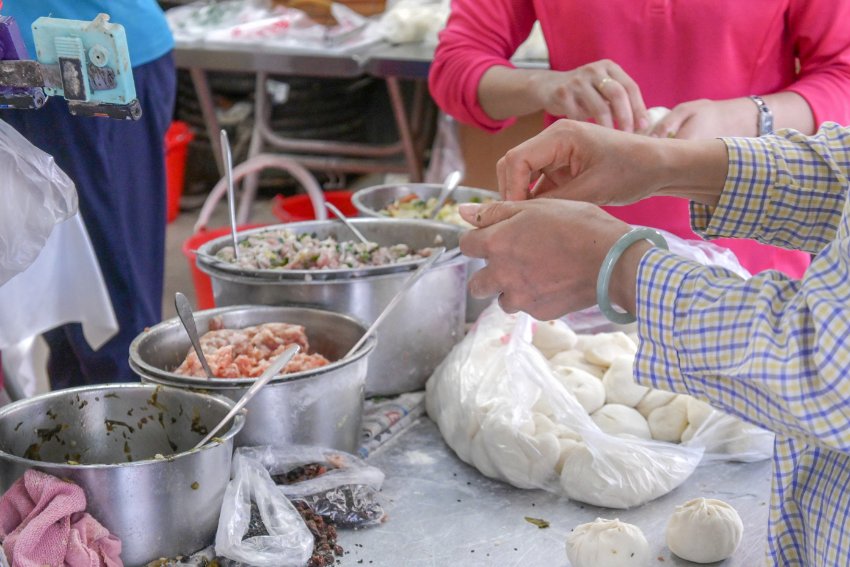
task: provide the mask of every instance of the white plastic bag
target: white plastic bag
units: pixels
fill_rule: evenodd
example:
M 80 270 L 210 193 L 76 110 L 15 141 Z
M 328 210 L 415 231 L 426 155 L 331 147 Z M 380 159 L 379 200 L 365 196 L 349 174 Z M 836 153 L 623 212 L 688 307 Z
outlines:
M 77 212 L 78 204 L 77 195 L 73 182 L 55 163 L 52 157 L 34 146 L 8 124 L 0 120 L 0 178 L 0 285 L 27 269 L 35 260 L 44 246 L 55 225 L 71 217 Z
M 431 151 L 431 155 L 428 168 L 425 174 L 425 182 L 442 184 L 448 175 L 454 171 L 460 171 L 462 180 L 465 173 L 465 164 L 461 147 L 457 123 L 452 117 L 441 111 L 438 117 L 437 130 Z
M 215 549 L 218 555 L 259 567 L 304 566 L 313 554 L 314 538 L 298 511 L 277 488 L 266 469 L 257 461 L 241 454 L 238 450 L 234 455 L 232 479 L 226 489 L 217 531 Z M 261 535 L 245 538 L 251 519 L 252 501 L 256 504 L 263 524 L 269 535 Z

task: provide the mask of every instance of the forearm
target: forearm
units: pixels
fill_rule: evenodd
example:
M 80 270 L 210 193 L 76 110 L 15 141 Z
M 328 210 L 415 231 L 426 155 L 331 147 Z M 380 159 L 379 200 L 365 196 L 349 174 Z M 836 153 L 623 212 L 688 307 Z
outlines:
M 540 70 L 519 69 L 496 65 L 489 68 L 482 76 L 478 86 L 478 100 L 483 110 L 494 120 L 503 120 L 533 113 L 543 109 L 543 103 L 540 99 L 538 90 L 535 86 Z
M 807 135 L 813 134 L 816 130 L 816 126 L 812 110 L 807 101 L 797 93 L 787 91 L 761 96 L 774 115 L 774 126 L 775 130 L 786 129 L 793 129 Z M 751 100 L 747 100 L 754 108 L 754 125 L 757 121 L 756 105 Z

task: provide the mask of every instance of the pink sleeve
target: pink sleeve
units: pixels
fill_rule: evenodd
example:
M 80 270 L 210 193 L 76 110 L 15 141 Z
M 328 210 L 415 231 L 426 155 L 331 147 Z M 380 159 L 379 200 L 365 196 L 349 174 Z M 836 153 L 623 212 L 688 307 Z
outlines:
M 795 0 L 791 2 L 789 29 L 801 65 L 800 78 L 784 90 L 794 92 L 805 98 L 813 111 L 816 129 L 822 122 L 833 121 L 845 125 L 850 124 L 850 0 Z
M 441 109 L 461 122 L 479 127 L 493 133 L 513 123 L 515 119 L 494 120 L 485 113 L 478 102 L 477 90 L 481 77 L 488 68 L 499 65 L 514 68 L 509 60 L 519 45 L 528 37 L 536 17 L 531 0 L 452 0 L 451 13 L 445 29 L 440 33 L 439 41 L 429 73 L 429 85 L 432 96 Z

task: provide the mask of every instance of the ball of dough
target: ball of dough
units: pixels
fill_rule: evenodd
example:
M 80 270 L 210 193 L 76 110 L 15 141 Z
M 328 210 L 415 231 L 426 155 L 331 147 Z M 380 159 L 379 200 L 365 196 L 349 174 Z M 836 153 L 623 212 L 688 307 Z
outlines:
M 676 394 L 662 390 L 651 389 L 636 406 L 636 408 L 641 415 L 646 419 L 652 411 L 673 401 L 678 396 Z
M 686 502 L 675 509 L 668 523 L 666 533 L 666 542 L 672 552 L 683 559 L 698 563 L 711 563 L 727 559 L 734 553 L 741 541 L 743 532 L 743 523 L 737 511 L 728 503 L 714 499 L 698 498 Z
M 616 520 L 608 520 L 599 518 L 593 522 L 580 525 L 566 538 L 566 552 L 572 567 L 643 567 L 648 564 L 650 552 L 648 543 L 642 531 L 636 526 Z
M 616 356 L 635 356 L 637 352 L 637 344 L 626 334 L 622 332 L 614 332 L 612 333 L 601 333 L 594 335 L 586 335 L 578 336 L 576 348 L 583 351 L 588 362 L 608 368 Z
M 648 387 L 637 384 L 634 379 L 633 370 L 634 356 L 616 356 L 602 378 L 605 394 L 605 399 L 607 403 L 621 404 L 630 407 L 635 407 L 649 391 Z
M 587 362 L 582 351 L 576 350 L 569 350 L 557 354 L 549 360 L 550 365 L 554 370 L 560 367 L 577 368 L 583 370 L 592 375 L 600 379 L 602 378 L 605 372 L 606 368 L 595 365 Z
M 687 411 L 688 403 L 687 397 L 683 396 L 679 396 L 668 404 L 656 409 L 650 413 L 648 420 L 649 427 L 653 439 L 675 443 L 679 443 L 682 439 L 682 435 L 688 425 Z
M 532 340 L 532 345 L 538 349 L 548 359 L 561 352 L 574 349 L 577 341 L 577 336 L 564 322 L 557 320 L 551 321 L 540 321 L 535 324 Z
M 577 368 L 563 367 L 557 367 L 554 370 L 556 376 L 561 383 L 573 395 L 588 414 L 595 412 L 603 406 L 606 400 L 606 390 L 603 382 L 594 376 L 584 371 Z
M 647 421 L 635 409 L 621 404 L 607 404 L 592 414 L 591 418 L 603 432 L 613 435 L 631 435 L 642 439 L 651 440 L 651 435 Z

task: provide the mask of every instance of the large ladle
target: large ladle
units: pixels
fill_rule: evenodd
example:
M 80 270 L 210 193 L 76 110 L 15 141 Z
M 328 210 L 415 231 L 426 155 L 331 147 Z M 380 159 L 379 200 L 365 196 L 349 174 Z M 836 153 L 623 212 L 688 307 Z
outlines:
M 185 295 L 180 292 L 175 292 L 175 306 L 178 316 L 184 327 L 188 335 L 206 375 L 208 379 L 215 378 L 203 352 L 191 305 Z
M 262 387 L 266 385 L 272 378 L 276 377 L 292 358 L 296 354 L 300 351 L 300 345 L 294 344 L 288 347 L 276 358 L 272 361 L 267 369 L 263 373 L 251 386 L 219 423 L 213 427 L 203 439 L 192 448 L 197 449 L 201 447 L 214 437 L 216 433 L 248 403 Z
M 375 320 L 361 337 L 347 353 L 344 358 L 347 358 L 354 354 L 364 343 L 369 337 L 373 335 L 381 323 L 388 315 L 413 285 L 440 257 L 445 251 L 445 247 L 434 248 L 430 257 L 417 268 L 405 281 L 402 286 Z
M 462 177 L 462 173 L 457 170 L 453 171 L 445 178 L 441 192 L 433 209 L 427 218 L 431 220 L 435 219 L 439 212 L 458 186 Z

